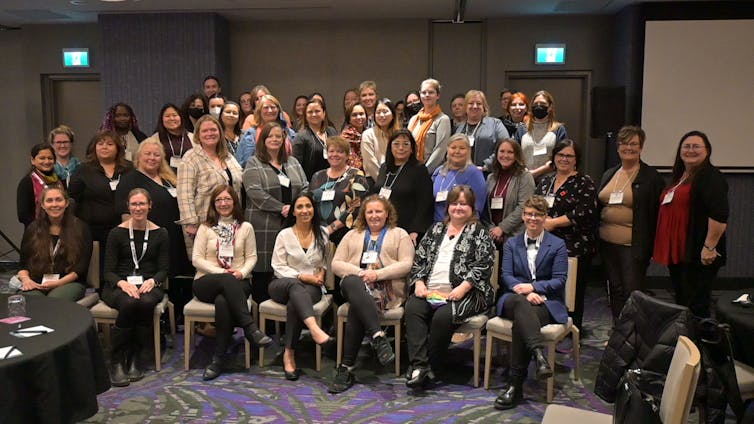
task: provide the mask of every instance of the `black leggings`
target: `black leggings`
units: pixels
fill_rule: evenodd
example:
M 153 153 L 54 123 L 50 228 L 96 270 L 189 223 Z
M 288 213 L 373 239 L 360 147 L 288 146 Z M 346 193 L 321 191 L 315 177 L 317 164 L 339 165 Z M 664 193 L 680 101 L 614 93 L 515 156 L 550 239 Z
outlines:
M 512 293 L 505 300 L 503 304 L 503 317 L 513 321 L 512 332 L 512 341 L 511 376 L 523 379 L 526 377 L 528 365 L 531 359 L 531 351 L 536 348 L 544 348 L 544 340 L 540 331 L 541 327 L 553 322 L 549 312 L 545 305 L 532 305 L 525 296 Z
M 675 293 L 675 302 L 680 305 L 688 307 L 694 315 L 705 318 L 710 317 L 711 292 L 711 288 L 715 281 L 719 267 L 715 266 L 706 266 L 685 262 L 668 266 L 670 277 Z
M 110 294 L 106 296 L 105 301 L 109 306 L 119 311 L 115 325 L 120 328 L 132 328 L 136 326 L 152 326 L 155 306 L 164 298 L 164 292 L 160 289 L 156 287 L 149 292 L 140 294 L 140 298 L 138 299 L 132 297 L 116 286 Z
M 215 305 L 216 342 L 215 353 L 222 356 L 227 349 L 234 328 L 234 324 L 242 328 L 253 325 L 253 318 L 249 310 L 247 299 L 251 291 L 251 285 L 247 279 L 239 280 L 229 273 L 207 274 L 193 281 L 193 291 L 198 300 Z
M 350 303 L 343 344 L 343 356 L 342 363 L 347 366 L 354 366 L 362 340 L 365 334 L 371 338 L 376 332 L 380 331 L 379 319 L 379 312 L 372 296 L 367 292 L 363 280 L 359 277 L 355 275 L 349 275 L 342 280 L 340 286 L 340 290 L 345 300 Z
M 453 334 L 459 325 L 453 324 L 452 317 L 451 302 L 435 309 L 425 299 L 411 295 L 406 302 L 405 311 L 407 346 L 410 365 L 414 368 L 432 366 L 433 370 L 438 371 L 450 343 Z
M 271 299 L 278 303 L 287 305 L 285 344 L 286 348 L 294 349 L 297 342 L 304 327 L 303 320 L 314 316 L 313 305 L 321 299 L 322 294 L 321 287 L 303 283 L 299 280 L 294 278 L 282 278 L 271 281 L 268 289 Z

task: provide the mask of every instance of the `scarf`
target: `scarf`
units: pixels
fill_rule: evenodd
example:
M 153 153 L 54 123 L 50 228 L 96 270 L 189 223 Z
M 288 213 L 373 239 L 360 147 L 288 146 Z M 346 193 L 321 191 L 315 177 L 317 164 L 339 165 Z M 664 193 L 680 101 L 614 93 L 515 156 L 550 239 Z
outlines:
M 236 220 L 229 221 L 224 222 L 220 221 L 211 229 L 218 235 L 217 246 L 216 246 L 219 265 L 225 269 L 231 269 L 231 264 L 234 257 L 220 256 L 220 246 L 234 246 L 235 233 L 238 227 Z
M 426 138 L 430 128 L 434 122 L 434 120 L 442 111 L 440 105 L 436 105 L 427 112 L 423 107 L 417 115 L 417 119 L 411 124 L 409 130 L 413 133 L 417 125 L 419 125 L 419 129 L 418 133 L 415 133 L 415 138 L 417 149 L 417 159 L 424 162 L 424 149 Z

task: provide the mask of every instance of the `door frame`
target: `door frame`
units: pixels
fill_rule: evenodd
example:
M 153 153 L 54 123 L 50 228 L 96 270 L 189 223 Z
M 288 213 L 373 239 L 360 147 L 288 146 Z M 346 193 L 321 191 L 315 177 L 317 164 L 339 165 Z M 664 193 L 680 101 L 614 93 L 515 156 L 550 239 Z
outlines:
M 46 139 L 47 135 L 55 126 L 56 119 L 55 112 L 55 106 L 56 102 L 54 86 L 56 82 L 75 81 L 101 81 L 100 73 L 71 73 L 69 74 L 42 74 L 40 77 L 41 88 L 42 120 L 42 139 Z

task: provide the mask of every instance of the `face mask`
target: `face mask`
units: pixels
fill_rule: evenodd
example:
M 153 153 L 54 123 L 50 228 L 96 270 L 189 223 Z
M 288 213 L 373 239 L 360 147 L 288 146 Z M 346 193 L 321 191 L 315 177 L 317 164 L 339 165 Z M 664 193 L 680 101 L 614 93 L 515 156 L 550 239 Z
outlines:
M 538 119 L 543 119 L 547 117 L 548 113 L 548 107 L 543 105 L 535 105 L 532 109 L 533 116 Z
M 219 118 L 221 107 L 219 106 L 215 107 L 210 108 L 210 115 L 216 118 Z
M 201 117 L 204 113 L 203 109 L 199 108 L 189 108 L 189 114 L 192 118 L 197 119 Z
M 422 107 L 422 103 L 413 103 L 415 104 L 410 104 L 406 105 L 405 109 L 405 113 L 407 119 L 415 115 L 420 111 Z

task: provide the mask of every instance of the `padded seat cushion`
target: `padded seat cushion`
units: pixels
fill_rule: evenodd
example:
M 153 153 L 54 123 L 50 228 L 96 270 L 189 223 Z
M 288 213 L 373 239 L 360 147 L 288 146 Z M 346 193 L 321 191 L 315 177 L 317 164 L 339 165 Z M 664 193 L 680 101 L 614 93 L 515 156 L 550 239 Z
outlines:
M 543 424 L 569 423 L 590 424 L 609 424 L 613 422 L 613 417 L 609 415 L 560 405 L 552 404 L 547 406 L 543 420 Z
M 460 325 L 456 332 L 468 332 L 477 330 L 483 328 L 488 320 L 488 316 L 483 314 L 479 314 L 468 318 L 464 323 Z
M 748 394 L 754 393 L 754 368 L 751 367 L 738 361 L 735 361 L 735 372 L 739 387 L 740 392 Z
M 287 305 L 277 303 L 271 299 L 269 299 L 261 303 L 259 307 L 259 313 L 274 317 L 278 317 L 285 319 L 287 315 L 287 310 L 286 312 Z M 313 305 L 315 315 L 321 316 L 331 305 L 332 301 L 332 295 L 323 295 L 319 302 Z
M 557 339 L 572 328 L 572 319 L 569 317 L 566 324 L 549 324 L 542 327 L 540 332 L 546 341 L 552 341 Z M 499 317 L 495 317 L 487 322 L 487 330 L 490 331 L 508 336 L 512 336 L 512 329 L 513 321 Z
M 404 307 L 398 307 L 396 308 L 386 310 L 380 318 L 381 320 L 390 321 L 399 320 L 403 317 L 404 313 Z M 347 317 L 350 309 L 350 303 L 346 302 L 338 308 L 337 313 L 338 317 Z

